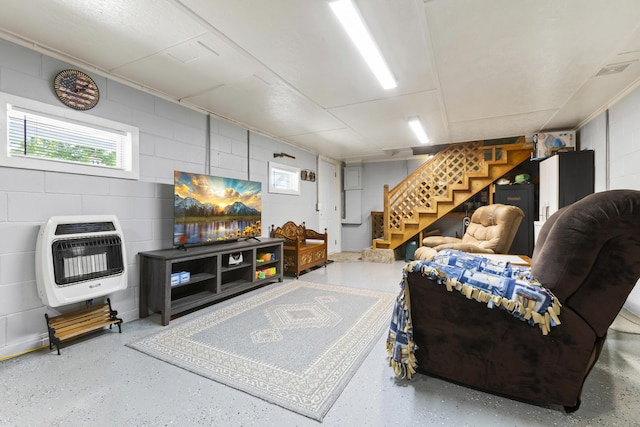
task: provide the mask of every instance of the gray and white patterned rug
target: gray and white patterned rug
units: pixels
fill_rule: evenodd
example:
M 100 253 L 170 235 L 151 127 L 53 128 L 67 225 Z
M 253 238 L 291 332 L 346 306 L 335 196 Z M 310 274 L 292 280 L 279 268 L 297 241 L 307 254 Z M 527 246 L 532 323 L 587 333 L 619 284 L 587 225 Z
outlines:
M 237 301 L 220 308 L 209 307 L 206 314 L 178 325 L 165 327 L 162 331 L 127 345 L 154 357 L 227 385 L 316 420 L 321 421 L 380 337 L 389 325 L 395 294 L 340 286 L 327 285 L 295 280 L 267 290 L 260 290 L 238 297 Z

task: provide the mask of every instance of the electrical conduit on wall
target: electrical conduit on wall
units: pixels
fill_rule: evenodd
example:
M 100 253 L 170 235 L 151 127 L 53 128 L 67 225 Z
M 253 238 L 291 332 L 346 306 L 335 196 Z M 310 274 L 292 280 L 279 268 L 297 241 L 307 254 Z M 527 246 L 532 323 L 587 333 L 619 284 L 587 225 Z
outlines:
M 207 114 L 206 128 L 205 143 L 205 158 L 204 162 L 205 174 L 211 174 L 211 168 L 210 170 L 211 160 L 210 158 L 211 154 L 211 114 Z

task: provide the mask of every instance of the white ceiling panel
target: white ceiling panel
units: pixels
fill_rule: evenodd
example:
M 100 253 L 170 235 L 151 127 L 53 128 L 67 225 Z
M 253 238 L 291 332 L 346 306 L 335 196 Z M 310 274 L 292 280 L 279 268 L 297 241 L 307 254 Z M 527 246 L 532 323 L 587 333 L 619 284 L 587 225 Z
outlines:
M 567 102 L 563 107 L 564 108 L 543 126 L 547 129 L 565 129 L 574 127 L 576 123 L 583 121 L 586 123 L 586 119 L 591 118 L 602 112 L 611 105 L 611 93 L 626 93 L 628 90 L 636 85 L 638 80 L 637 76 L 640 75 L 640 62 L 637 61 L 632 63 L 623 71 L 619 74 L 613 75 L 594 76 L 585 83 Z
M 534 134 L 540 130 L 576 129 L 640 83 L 640 0 L 536 0 L 354 0 L 398 82 L 398 88 L 383 91 L 339 25 L 325 0 L 25 0 L 3 2 L 0 18 L 0 36 L 91 71 L 160 94 L 167 98 L 230 120 L 249 129 L 338 160 L 395 159 L 419 145 L 407 126 L 407 117 L 419 115 L 433 144 Z M 603 66 L 631 63 L 622 73 L 594 77 Z
M 120 67 L 113 69 L 113 73 L 133 81 L 142 82 L 146 85 L 178 99 L 190 98 L 212 90 L 224 84 L 236 81 L 241 78 L 256 75 L 272 75 L 263 66 L 239 53 L 225 41 L 220 39 L 211 33 L 207 33 L 171 47 L 167 49 Z
M 562 107 L 570 96 L 603 65 L 604 58 L 610 57 L 625 35 L 636 28 L 640 11 L 640 1 L 624 1 L 614 7 L 603 8 L 601 1 L 567 0 L 561 2 L 550 0 L 534 1 L 489 0 L 478 2 L 466 2 L 463 10 L 459 1 L 434 1 L 427 4 L 428 24 L 432 33 L 434 50 L 449 119 L 455 121 L 504 116 L 512 114 Z
M 154 53 L 204 32 L 203 28 L 175 7 L 175 2 L 168 0 L 111 0 L 107 1 L 93 0 L 30 0 L 26 1 L 3 1 L 0 16 L 0 27 L 14 34 L 106 70 L 120 66 Z
M 437 144 L 448 142 L 446 127 L 439 112 L 439 104 L 435 91 L 426 91 L 412 94 L 334 108 L 329 111 L 377 147 L 381 149 L 392 149 L 400 147 L 408 147 L 420 145 L 408 125 L 408 119 L 415 116 L 419 116 L 432 143 Z
M 452 140 L 459 141 L 471 141 L 481 139 L 496 139 L 519 135 L 531 136 L 542 128 L 545 123 L 555 114 L 557 110 L 547 110 L 513 115 L 458 122 L 450 124 L 451 136 Z
M 414 1 L 392 2 L 385 0 L 366 0 L 357 3 L 372 33 L 381 35 L 376 41 L 387 60 L 399 83 L 398 88 L 388 91 L 382 89 L 333 15 L 327 1 L 305 1 L 293 0 L 250 2 L 239 2 L 235 0 L 184 0 L 185 4 L 223 33 L 305 95 L 325 108 L 338 106 L 435 88 L 420 22 L 413 17 L 422 12 Z
M 295 135 L 334 129 L 344 126 L 325 111 L 298 94 L 286 84 L 278 81 L 270 83 L 256 76 L 247 76 L 203 94 L 188 98 L 188 102 L 201 106 L 222 116 L 244 124 L 251 129 L 260 130 L 269 135 L 283 138 L 290 135 Z M 245 101 L 251 98 L 251 102 Z
M 331 130 L 299 135 L 290 136 L 286 139 L 296 145 L 306 147 L 316 152 L 320 152 L 331 158 L 347 160 L 353 158 L 361 160 L 368 157 L 384 158 L 385 154 L 384 150 L 376 150 L 369 144 L 364 141 L 362 136 L 350 129 L 336 129 Z

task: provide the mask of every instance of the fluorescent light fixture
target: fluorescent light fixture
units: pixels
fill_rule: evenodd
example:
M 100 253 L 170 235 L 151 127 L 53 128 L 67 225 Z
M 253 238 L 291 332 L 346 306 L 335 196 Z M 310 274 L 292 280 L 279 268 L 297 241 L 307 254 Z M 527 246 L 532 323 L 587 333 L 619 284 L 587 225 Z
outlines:
M 425 144 L 429 143 L 429 139 L 427 136 L 423 126 L 419 117 L 413 117 L 408 120 L 408 123 L 414 133 L 418 139 L 420 143 Z
M 332 10 L 358 49 L 368 65 L 384 89 L 391 89 L 396 87 L 397 83 L 369 32 L 360 14 L 351 0 L 340 0 L 329 3 Z

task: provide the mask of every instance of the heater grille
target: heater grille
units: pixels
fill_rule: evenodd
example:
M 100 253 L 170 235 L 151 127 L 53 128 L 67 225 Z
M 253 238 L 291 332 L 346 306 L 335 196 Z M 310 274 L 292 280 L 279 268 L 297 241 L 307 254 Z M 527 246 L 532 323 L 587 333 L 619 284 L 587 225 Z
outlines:
M 68 286 L 80 282 L 122 273 L 124 269 L 122 253 L 122 243 L 120 237 L 116 235 L 82 238 L 66 240 L 59 240 L 52 243 L 52 251 L 55 282 L 59 286 Z

